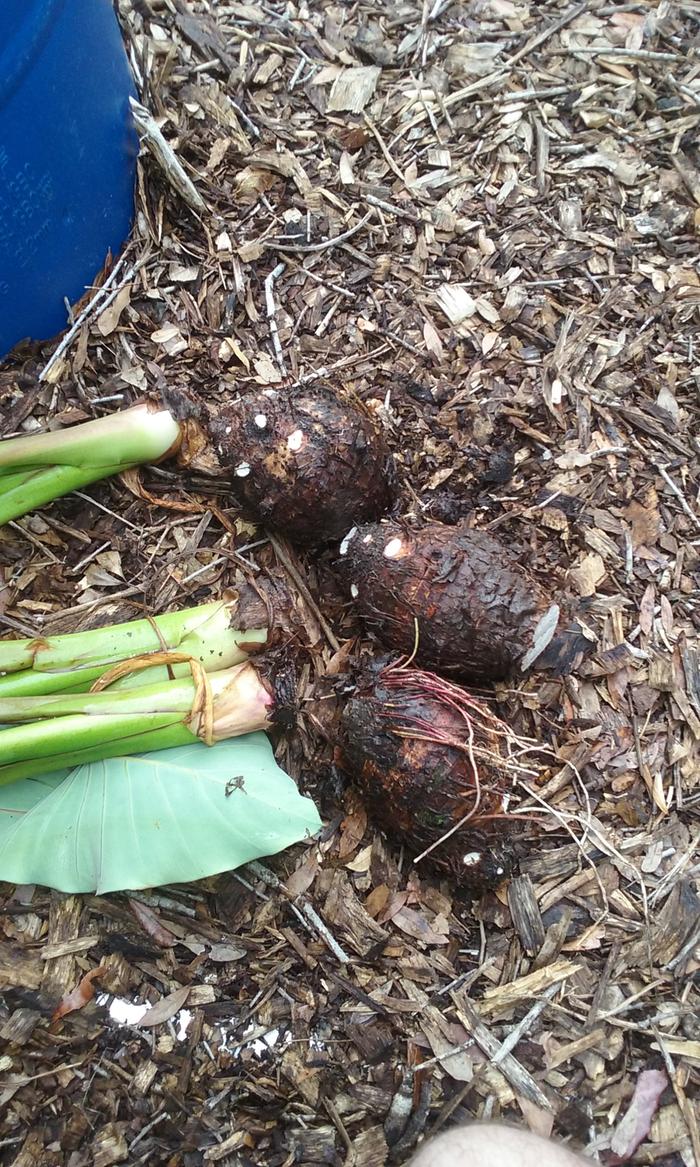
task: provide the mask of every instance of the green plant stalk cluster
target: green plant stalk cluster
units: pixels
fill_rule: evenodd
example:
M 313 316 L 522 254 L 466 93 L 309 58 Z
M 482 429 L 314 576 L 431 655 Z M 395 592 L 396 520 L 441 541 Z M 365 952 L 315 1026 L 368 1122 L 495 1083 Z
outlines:
M 207 672 L 220 671 L 248 659 L 251 651 L 265 646 L 268 634 L 266 627 L 243 630 L 230 627 L 237 614 L 236 604 L 222 600 L 148 619 L 142 619 L 82 632 L 59 635 L 55 637 L 0 641 L 0 699 L 4 698 L 87 692 L 96 680 L 115 665 L 135 657 L 164 651 L 185 653 L 198 661 Z M 188 676 L 190 671 L 187 664 L 176 664 L 127 675 L 111 689 L 142 687 L 175 676 Z
M 0 785 L 92 761 L 184 745 L 203 740 L 214 742 L 270 727 L 275 700 L 250 661 L 207 676 L 211 693 L 209 736 L 200 687 L 191 675 L 131 690 L 107 690 L 84 694 L 51 694 L 35 697 L 11 697 L 0 699 L 0 725 L 10 723 L 8 728 L 0 729 Z

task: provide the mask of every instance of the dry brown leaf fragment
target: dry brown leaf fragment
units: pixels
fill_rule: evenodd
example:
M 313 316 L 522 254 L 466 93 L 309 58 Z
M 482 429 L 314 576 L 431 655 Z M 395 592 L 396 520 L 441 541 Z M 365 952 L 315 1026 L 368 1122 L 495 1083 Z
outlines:
M 423 337 L 427 349 L 438 361 L 442 361 L 444 357 L 444 349 L 439 334 L 433 324 L 429 321 L 425 321 L 423 328 Z
M 51 1017 L 52 1022 L 84 1007 L 88 1002 L 94 998 L 95 992 L 93 981 L 102 975 L 107 971 L 106 965 L 103 964 L 85 974 L 77 985 L 62 997 Z
M 205 172 L 212 172 L 220 165 L 227 153 L 232 143 L 232 139 L 228 137 L 224 137 L 215 140 L 210 150 L 208 159 L 204 168 Z
M 635 551 L 641 546 L 653 547 L 657 540 L 661 529 L 661 517 L 658 507 L 658 496 L 654 487 L 650 486 L 644 493 L 642 500 L 633 499 L 628 505 L 625 512 L 625 516 L 632 528 L 632 539 Z
M 104 338 L 114 332 L 119 324 L 122 313 L 129 304 L 132 284 L 128 283 L 120 289 L 111 304 L 101 312 L 97 318 L 96 325 L 98 331 Z
M 439 931 L 431 925 L 422 913 L 408 907 L 402 907 L 393 917 L 392 923 L 407 935 L 420 942 L 431 945 L 446 945 L 449 941 L 449 936 L 446 931 Z
M 648 636 L 652 630 L 655 605 L 655 587 L 653 583 L 649 583 L 644 592 L 639 607 L 639 623 L 641 631 Z
M 169 356 L 175 356 L 187 349 L 188 343 L 185 339 L 177 326 L 172 323 L 154 331 L 151 335 L 151 340 L 162 347 Z
M 187 985 L 179 988 L 159 1000 L 137 1021 L 132 1023 L 140 1027 L 154 1027 L 167 1021 L 176 1015 L 186 1002 L 191 990 L 191 986 Z
M 570 172 L 589 169 L 600 169 L 608 171 L 624 185 L 635 185 L 645 172 L 647 168 L 642 158 L 636 155 L 631 151 L 621 152 L 612 139 L 608 138 L 601 141 L 598 151 L 571 160 L 564 169 Z
M 359 803 L 344 819 L 341 825 L 341 832 L 338 849 L 338 858 L 343 861 L 354 852 L 365 834 L 368 819 L 366 809 Z
M 272 188 L 278 180 L 277 175 L 268 168 L 248 165 L 239 171 L 236 176 L 234 186 L 234 193 L 237 200 L 244 206 L 253 205 L 263 193 Z
M 172 947 L 176 942 L 176 936 L 164 926 L 157 915 L 148 905 L 133 897 L 127 897 L 130 910 L 147 935 L 161 947 L 166 948 Z
M 267 149 L 256 151 L 248 160 L 251 167 L 263 169 L 286 178 L 291 178 L 302 196 L 308 196 L 312 191 L 312 185 L 300 161 L 287 148 L 277 150 Z
M 467 1038 L 461 1042 L 450 1040 L 442 1030 L 435 1015 L 437 1011 L 433 1008 L 427 1008 L 421 1020 L 421 1030 L 429 1042 L 433 1055 L 439 1060 L 442 1067 L 447 1074 L 456 1081 L 469 1082 L 474 1078 L 474 1067 L 469 1048 L 460 1048 L 460 1045 L 474 1046 L 473 1040 Z
M 580 557 L 575 567 L 570 570 L 569 575 L 582 597 L 588 597 L 596 594 L 597 586 L 605 579 L 606 571 L 603 559 L 597 552 L 591 552 Z
M 311 886 L 319 870 L 319 865 L 318 860 L 315 854 L 311 853 L 304 860 L 292 873 L 285 882 L 285 886 L 289 895 L 296 897 L 306 892 Z
M 445 67 L 448 73 L 458 77 L 476 77 L 485 76 L 492 72 L 496 66 L 496 59 L 503 53 L 503 44 L 496 41 L 492 42 L 483 41 L 465 44 L 461 43 L 453 44 L 448 50 L 445 60 Z

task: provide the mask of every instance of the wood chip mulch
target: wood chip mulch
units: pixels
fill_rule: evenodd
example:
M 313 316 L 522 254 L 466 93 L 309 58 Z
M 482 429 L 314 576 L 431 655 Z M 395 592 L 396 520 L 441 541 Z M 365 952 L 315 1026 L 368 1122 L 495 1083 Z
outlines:
M 532 772 L 531 798 L 550 807 L 537 842 L 510 883 L 477 899 L 424 875 L 374 831 L 352 793 L 333 786 L 334 681 L 358 650 L 360 629 L 333 579 L 333 555 L 303 556 L 242 521 L 222 482 L 160 467 L 85 489 L 0 531 L 0 623 L 3 636 L 58 632 L 214 598 L 240 569 L 280 568 L 308 585 L 307 709 L 300 733 L 279 745 L 279 758 L 319 802 L 327 825 L 320 843 L 198 884 L 101 897 L 67 896 L 37 887 L 2 886 L 0 1049 L 1 1156 L 15 1167 L 133 1164 L 379 1167 L 407 1162 L 422 1136 L 469 1117 L 503 1118 L 570 1141 L 606 1163 L 700 1164 L 700 898 L 700 712 L 698 459 L 700 151 L 700 3 L 543 0 L 396 0 L 396 4 L 120 0 L 123 29 L 144 105 L 136 232 L 101 294 L 60 345 L 24 346 L 0 370 L 3 436 L 106 414 L 149 392 L 184 391 L 213 405 L 247 387 L 322 377 L 359 395 L 379 416 L 401 466 L 405 508 L 499 532 L 543 581 L 572 593 L 597 649 L 567 679 L 536 672 L 497 693 L 502 714 L 549 749 L 552 766 Z M 58 1015 L 78 985 L 75 1011 Z

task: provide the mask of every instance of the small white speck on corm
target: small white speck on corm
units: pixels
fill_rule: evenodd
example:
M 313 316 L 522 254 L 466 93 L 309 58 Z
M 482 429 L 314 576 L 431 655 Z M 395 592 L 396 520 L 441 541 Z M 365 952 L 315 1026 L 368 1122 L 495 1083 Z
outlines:
M 301 429 L 297 429 L 290 434 L 287 439 L 287 447 L 292 452 L 299 452 L 304 441 L 304 435 Z
M 500 866 L 496 868 L 496 874 L 499 875 L 503 875 L 504 873 L 504 868 Z
M 228 435 L 231 433 L 232 429 L 232 427 L 231 426 L 227 426 L 225 429 L 225 434 Z
M 350 589 L 351 597 L 356 600 L 359 594 L 359 590 L 358 586 L 354 583 L 352 583 Z
M 251 469 L 250 465 L 246 462 L 241 462 L 236 468 L 235 473 L 237 477 L 242 478 L 247 477 L 250 473 Z
M 261 429 L 265 429 L 267 426 L 267 418 L 265 414 L 260 413 L 255 416 L 254 421 L 256 426 Z
M 347 552 L 350 543 L 357 533 L 357 527 L 353 527 L 346 535 L 341 542 L 339 549 L 339 555 L 344 556 Z
M 403 549 L 403 542 L 399 537 L 395 537 L 388 542 L 385 547 L 383 553 L 385 558 L 393 559 L 400 555 L 400 554 Z
M 463 865 L 470 867 L 478 864 L 481 859 L 481 853 L 476 851 L 467 853 L 463 857 Z

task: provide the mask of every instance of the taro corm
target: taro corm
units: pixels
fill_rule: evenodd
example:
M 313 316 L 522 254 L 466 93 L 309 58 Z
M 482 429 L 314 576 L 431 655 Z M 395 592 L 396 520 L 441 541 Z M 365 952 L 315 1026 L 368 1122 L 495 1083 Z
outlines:
M 578 627 L 562 628 L 561 610 L 519 563 L 506 544 L 485 532 L 435 523 L 416 529 L 393 520 L 353 528 L 340 543 L 341 568 L 351 595 L 364 619 L 384 644 L 407 654 L 415 651 L 416 661 L 441 673 L 479 683 L 503 679 L 515 670 L 537 665 L 567 670 L 585 643 Z
M 233 491 L 252 518 L 300 543 L 316 545 L 341 538 L 350 525 L 379 517 L 392 505 L 394 489 L 394 463 L 376 423 L 362 402 L 351 402 L 325 387 L 293 389 L 264 389 L 248 392 L 209 420 L 218 460 L 229 473 Z
M 356 693 L 346 704 L 342 717 L 342 743 L 336 759 L 357 785 L 374 823 L 407 848 L 417 861 L 419 874 L 427 865 L 461 883 L 477 887 L 497 884 L 511 872 L 513 859 L 504 830 L 508 792 L 512 784 L 508 760 L 508 745 L 517 739 L 484 702 L 436 675 L 397 663 L 379 662 L 360 683 Z
M 311 389 L 261 389 L 246 393 L 228 407 L 210 413 L 179 393 L 170 410 L 149 401 L 115 414 L 53 432 L 21 436 L 0 441 L 0 526 L 58 497 L 141 464 L 158 462 L 176 454 L 181 465 L 228 478 L 235 494 L 252 518 L 300 543 L 319 545 L 340 538 L 351 524 L 377 518 L 389 509 L 394 499 L 395 465 L 377 423 L 361 401 L 353 401 L 322 386 Z

